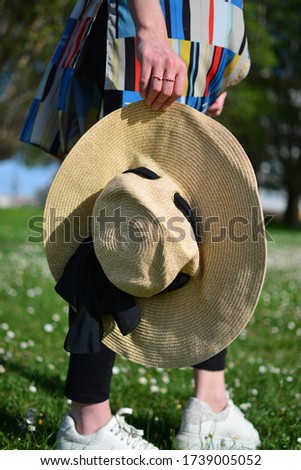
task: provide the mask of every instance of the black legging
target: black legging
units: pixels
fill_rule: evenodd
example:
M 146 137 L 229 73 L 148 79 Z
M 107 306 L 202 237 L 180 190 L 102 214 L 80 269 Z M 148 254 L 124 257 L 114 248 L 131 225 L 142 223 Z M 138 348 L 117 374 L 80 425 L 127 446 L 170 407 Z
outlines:
M 70 354 L 69 366 L 65 388 L 65 395 L 71 400 L 82 403 L 99 403 L 108 399 L 110 395 L 110 389 L 113 365 L 115 360 L 116 354 L 101 342 L 101 348 L 100 352 L 93 354 Z M 216 371 L 224 370 L 225 366 L 226 348 L 219 353 L 211 358 L 192 367 L 203 370 Z M 77 314 L 73 312 L 70 314 Z
M 71 400 L 82 403 L 97 403 L 102 402 L 108 399 L 110 395 L 110 389 L 113 365 L 115 360 L 116 354 L 102 343 L 100 352 L 93 354 L 71 354 L 70 359 L 68 372 L 65 389 L 65 395 Z M 226 348 L 217 355 L 201 363 L 194 366 L 194 368 L 212 371 L 224 370 L 225 364 Z

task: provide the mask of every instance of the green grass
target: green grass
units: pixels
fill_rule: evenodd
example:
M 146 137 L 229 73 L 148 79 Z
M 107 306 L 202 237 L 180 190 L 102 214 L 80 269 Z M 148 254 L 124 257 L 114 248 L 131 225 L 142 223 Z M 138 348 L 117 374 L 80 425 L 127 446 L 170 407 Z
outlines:
M 28 235 L 36 236 L 27 226 L 32 217 L 41 215 L 41 210 L 31 208 L 0 210 L 0 261 L 1 265 L 0 282 L 0 449 L 53 449 L 57 427 L 69 407 L 63 391 L 68 358 L 62 347 L 67 325 L 66 305 L 53 291 L 54 283 L 48 269 L 41 243 L 27 243 Z M 245 408 L 245 414 L 259 430 L 262 442 L 261 449 L 301 449 L 297 439 L 301 437 L 301 272 L 301 233 L 275 226 L 268 230 L 274 241 L 269 241 L 269 263 L 265 285 L 254 316 L 246 329 L 229 348 L 228 355 L 226 380 L 235 403 Z M 177 432 L 184 404 L 193 391 L 191 369 L 167 370 L 142 367 L 118 358 L 114 370 L 111 399 L 113 411 L 126 405 L 134 408 L 134 415 L 129 419 L 136 427 L 144 429 L 147 437 L 162 449 L 171 449 L 173 436 Z

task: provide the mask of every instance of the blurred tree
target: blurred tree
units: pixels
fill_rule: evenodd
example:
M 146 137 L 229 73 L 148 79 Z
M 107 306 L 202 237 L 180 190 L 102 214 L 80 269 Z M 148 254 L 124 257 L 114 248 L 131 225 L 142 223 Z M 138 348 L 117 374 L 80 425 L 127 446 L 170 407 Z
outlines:
M 266 140 L 266 133 L 261 124 L 272 111 L 266 89 L 267 85 L 266 80 L 266 70 L 270 70 L 277 66 L 278 62 L 273 46 L 272 39 L 268 32 L 266 22 L 266 7 L 260 2 L 255 2 L 247 1 L 244 5 L 246 28 L 251 59 L 251 68 L 248 77 L 232 90 L 229 91 L 227 103 L 221 121 L 232 130 L 236 137 L 240 140 L 248 155 L 257 174 L 261 163 Z
M 301 191 L 301 155 L 300 151 L 301 145 L 301 63 L 300 59 L 301 47 L 301 2 L 294 0 L 268 0 L 267 21 L 269 25 L 270 34 L 274 39 L 274 46 L 278 59 L 278 66 L 270 77 L 268 91 L 272 105 L 273 112 L 270 118 L 266 123 L 267 134 L 269 135 L 267 153 L 271 163 L 271 170 L 267 175 L 267 184 L 271 180 L 286 189 L 288 196 L 288 201 L 285 216 L 285 222 L 292 227 L 300 227 L 299 206 Z
M 275 188 L 286 188 L 288 198 L 285 221 L 289 226 L 296 227 L 300 226 L 299 209 L 299 204 L 301 192 L 301 157 L 300 153 L 301 139 L 301 69 L 300 53 L 301 37 L 301 3 L 296 0 L 264 0 L 257 2 L 245 1 L 245 12 L 247 32 L 252 63 L 251 71 L 248 78 L 229 94 L 229 103 L 225 110 L 222 120 L 240 140 L 251 160 L 258 177 L 260 184 Z
M 0 82 L 0 160 L 7 159 L 20 150 L 20 144 L 18 138 L 20 130 L 34 93 L 38 85 L 45 67 L 52 53 L 74 4 L 74 0 L 54 0 L 50 2 L 46 0 L 21 1 L 17 0 L 0 0 L 0 39 L 1 43 L 0 56 L 1 77 Z M 35 155 L 36 159 L 40 152 L 31 150 L 28 155 Z M 21 147 L 26 151 L 25 145 Z

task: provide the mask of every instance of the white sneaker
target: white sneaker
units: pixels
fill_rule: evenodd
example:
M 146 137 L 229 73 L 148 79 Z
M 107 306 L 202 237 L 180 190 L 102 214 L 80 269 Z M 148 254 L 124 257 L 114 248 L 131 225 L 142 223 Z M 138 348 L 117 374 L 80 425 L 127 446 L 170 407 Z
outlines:
M 244 416 L 238 407 L 229 398 L 226 408 L 218 413 L 214 413 L 206 403 L 194 397 L 188 400 L 183 414 L 179 432 L 175 438 L 176 447 L 181 450 L 222 449 L 228 450 L 231 449 L 251 449 L 255 450 L 260 444 L 259 434 L 252 424 Z
M 132 409 L 128 408 L 121 408 L 111 419 L 108 423 L 93 434 L 85 435 L 79 434 L 76 430 L 74 421 L 70 414 L 66 415 L 57 433 L 56 449 L 59 450 L 144 450 L 156 450 L 157 448 L 142 438 L 143 434 L 143 430 L 138 430 L 124 421 L 123 414 L 132 414 Z

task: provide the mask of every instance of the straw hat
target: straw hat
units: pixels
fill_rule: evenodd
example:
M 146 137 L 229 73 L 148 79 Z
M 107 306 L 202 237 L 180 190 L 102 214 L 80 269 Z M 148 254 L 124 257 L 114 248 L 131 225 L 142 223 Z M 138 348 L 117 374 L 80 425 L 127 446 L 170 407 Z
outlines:
M 141 314 L 140 322 L 129 334 L 123 335 L 111 315 L 103 315 L 103 342 L 114 351 L 135 362 L 156 367 L 182 367 L 196 364 L 218 353 L 235 339 L 250 320 L 262 288 L 266 265 L 266 247 L 261 206 L 254 172 L 244 150 L 232 134 L 219 123 L 185 105 L 176 103 L 165 113 L 150 110 L 142 101 L 113 112 L 93 126 L 77 143 L 62 164 L 50 188 L 44 214 L 44 243 L 50 270 L 57 281 L 61 279 L 67 264 L 86 237 L 92 237 L 96 257 L 106 276 L 114 286 L 132 296 Z M 187 277 L 185 285 L 168 292 L 168 287 L 181 273 Z M 178 194 L 182 203 L 192 209 L 191 218 L 174 201 Z M 126 172 L 140 167 L 148 169 L 155 177 L 151 178 L 137 172 Z

